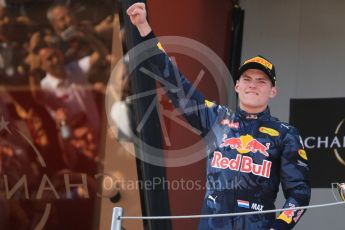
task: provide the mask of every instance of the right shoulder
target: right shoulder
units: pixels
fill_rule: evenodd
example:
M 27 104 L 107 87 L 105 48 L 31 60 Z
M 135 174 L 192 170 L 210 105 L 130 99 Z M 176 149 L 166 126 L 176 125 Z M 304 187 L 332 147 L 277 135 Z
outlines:
M 219 121 L 223 120 L 224 119 L 233 119 L 234 117 L 234 112 L 230 108 L 226 106 L 213 103 L 214 105 L 213 109 L 214 111 L 217 115 Z M 207 102 L 207 100 L 204 101 Z

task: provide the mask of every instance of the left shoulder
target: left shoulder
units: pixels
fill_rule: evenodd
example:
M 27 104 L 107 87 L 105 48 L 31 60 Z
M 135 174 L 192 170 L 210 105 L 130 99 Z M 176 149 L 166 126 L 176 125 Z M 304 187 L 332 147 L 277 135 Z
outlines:
M 290 124 L 286 122 L 281 121 L 277 118 L 275 117 L 271 117 L 270 121 L 270 125 L 272 129 L 273 128 L 279 131 L 283 136 L 289 133 L 290 134 L 295 134 L 299 135 L 299 132 L 297 128 Z
M 299 132 L 297 128 L 290 124 L 285 122 L 280 122 L 280 126 L 282 130 L 284 130 L 288 133 L 294 133 L 298 134 Z

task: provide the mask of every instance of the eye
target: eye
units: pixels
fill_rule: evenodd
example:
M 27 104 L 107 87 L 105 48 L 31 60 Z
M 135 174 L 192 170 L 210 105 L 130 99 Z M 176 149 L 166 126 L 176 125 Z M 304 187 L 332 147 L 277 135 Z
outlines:
M 265 79 L 258 79 L 258 81 L 257 81 L 260 85 L 264 85 L 268 83 L 269 82 Z

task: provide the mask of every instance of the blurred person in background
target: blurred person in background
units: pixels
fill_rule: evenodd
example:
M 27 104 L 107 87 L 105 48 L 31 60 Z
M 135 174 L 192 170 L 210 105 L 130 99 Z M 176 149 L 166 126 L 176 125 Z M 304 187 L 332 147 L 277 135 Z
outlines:
M 95 50 L 92 54 L 72 62 L 66 63 L 62 52 L 60 48 L 40 45 L 37 52 L 39 59 L 33 59 L 33 61 L 39 61 L 39 63 L 31 63 L 31 68 L 30 83 L 32 91 L 38 101 L 44 104 L 50 113 L 60 131 L 60 139 L 65 152 L 64 158 L 67 165 L 72 169 L 85 164 L 78 162 L 82 159 L 86 159 L 92 166 L 97 157 L 96 152 L 100 128 L 100 118 L 93 92 L 93 87 L 88 81 L 87 76 L 91 68 L 96 65 L 103 59 L 105 54 L 102 53 L 102 49 L 97 46 L 99 42 L 93 42 L 92 38 L 87 35 L 80 32 L 80 39 L 85 39 L 93 45 Z M 41 79 L 42 70 L 46 75 Z M 95 172 L 95 167 L 88 167 L 93 168 Z M 89 170 L 85 168 L 82 170 Z
M 79 21 L 76 17 L 72 10 L 69 6 L 62 4 L 55 4 L 50 7 L 47 11 L 47 17 L 56 34 L 63 40 L 68 40 L 70 35 L 74 33 L 74 30 L 80 30 L 92 34 L 105 43 L 109 50 L 111 49 L 112 34 L 113 26 L 112 15 L 107 16 L 101 21 L 98 24 L 94 25 L 91 21 L 87 20 Z
M 65 194 L 64 175 L 69 173 L 72 183 L 80 183 L 80 172 L 88 173 L 88 192 L 91 198 L 84 200 L 87 204 L 71 202 L 67 209 L 58 205 L 59 212 L 64 214 L 62 222 L 45 225 L 50 229 L 67 229 L 65 221 L 73 224 L 73 228 L 86 229 L 92 225 L 93 218 L 83 220 L 72 213 L 80 212 L 83 218 L 93 216 L 94 209 L 92 197 L 95 193 L 94 179 L 89 177 L 97 172 L 99 138 L 100 126 L 99 110 L 92 91 L 96 88 L 103 90 L 98 84 L 90 85 L 90 75 L 94 68 L 93 82 L 102 81 L 100 70 L 104 70 L 110 66 L 104 57 L 109 51 L 100 38 L 105 30 L 111 28 L 112 18 L 108 17 L 98 25 L 93 26 L 91 22 L 76 22 L 77 30 L 73 30 L 64 42 L 71 47 L 68 54 L 61 52 L 59 39 L 54 30 L 47 25 L 46 15 L 47 3 L 65 2 L 56 0 L 7 0 L 7 7 L 0 1 L 0 82 L 5 85 L 13 99 L 8 105 L 11 111 L 10 115 L 11 119 L 20 120 L 21 126 L 17 128 L 29 137 L 42 155 L 47 165 L 43 172 L 39 166 L 32 167 L 38 161 L 27 146 L 21 143 L 22 137 L 9 140 L 1 132 L 0 141 L 0 159 L 1 173 L 5 172 L 14 178 L 10 185 L 11 189 L 19 177 L 28 170 L 36 177 L 43 174 L 48 174 L 62 199 L 75 199 L 88 197 L 82 188 L 74 189 L 71 196 Z M 1 216 L 0 221 L 0 229 L 27 229 L 33 227 L 42 215 L 44 210 L 40 210 L 41 206 L 28 205 L 24 206 L 19 202 L 7 199 L 4 203 L 0 197 Z M 29 80 L 35 99 L 25 91 Z M 52 213 L 49 218 L 49 223 L 53 218 L 54 206 L 52 206 Z M 93 32 L 89 34 L 87 28 L 92 28 Z M 99 11 L 95 8 L 88 11 Z M 42 17 L 46 20 L 35 20 Z M 45 6 L 39 6 L 43 1 Z M 85 208 L 80 209 L 81 204 Z M 16 87 L 20 85 L 25 88 Z M 7 87 L 10 83 L 12 87 Z
M 12 17 L 8 16 L 6 7 L 0 5 L 0 81 L 2 84 L 21 85 L 25 85 L 27 82 L 27 69 L 24 60 L 26 53 L 25 45 L 29 39 L 29 35 L 33 25 L 30 19 L 23 17 Z
M 102 47 L 105 53 L 107 54 L 99 67 L 90 70 L 89 78 L 91 82 L 101 82 L 106 83 L 110 73 L 110 62 L 111 58 L 110 54 L 112 37 L 112 33 L 108 33 L 113 30 L 112 21 L 112 17 L 107 17 L 97 25 L 94 26 L 89 20 L 79 21 L 73 13 L 71 8 L 65 5 L 58 4 L 50 7 L 47 12 L 47 17 L 54 31 L 60 46 L 65 56 L 65 61 L 68 62 L 78 59 L 88 55 L 93 51 L 93 47 L 90 47 L 85 41 L 78 39 L 78 33 L 84 33 L 93 38 L 94 41 L 99 43 L 99 47 Z
M 8 20 L 9 22 L 9 19 L 7 15 L 6 8 L 5 4 L 0 2 L 0 25 L 2 25 L 2 24 L 7 22 Z

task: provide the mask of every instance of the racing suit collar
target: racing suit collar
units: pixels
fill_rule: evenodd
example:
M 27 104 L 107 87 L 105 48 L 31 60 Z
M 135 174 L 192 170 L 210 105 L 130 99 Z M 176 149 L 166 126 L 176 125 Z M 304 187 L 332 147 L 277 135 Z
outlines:
M 260 119 L 260 120 L 265 119 L 270 117 L 270 111 L 269 107 L 265 107 L 267 108 L 262 112 L 258 113 L 249 113 L 243 110 L 238 106 L 237 107 L 237 116 L 241 119 L 251 120 L 255 120 Z

